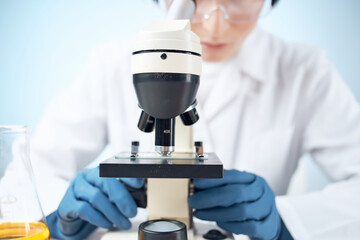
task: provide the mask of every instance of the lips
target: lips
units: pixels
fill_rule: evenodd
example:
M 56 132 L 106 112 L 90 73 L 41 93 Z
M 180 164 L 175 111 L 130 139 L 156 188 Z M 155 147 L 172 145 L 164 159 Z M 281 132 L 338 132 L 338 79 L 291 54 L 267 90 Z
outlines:
M 211 50 L 221 50 L 227 46 L 227 44 L 225 43 L 217 43 L 205 42 L 201 42 L 201 44 L 204 49 Z

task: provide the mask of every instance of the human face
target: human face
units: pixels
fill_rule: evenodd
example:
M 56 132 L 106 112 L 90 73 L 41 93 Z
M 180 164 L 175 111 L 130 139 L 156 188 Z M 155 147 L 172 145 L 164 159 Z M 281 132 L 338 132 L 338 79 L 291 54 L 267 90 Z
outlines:
M 211 0 L 200 0 L 201 4 L 197 4 L 197 7 L 201 8 L 213 9 L 212 13 L 206 17 L 209 17 L 200 21 L 192 21 L 192 31 L 196 33 L 200 37 L 202 48 L 202 56 L 204 60 L 214 62 L 219 61 L 223 61 L 232 57 L 238 52 L 247 36 L 249 35 L 256 25 L 258 17 L 260 13 L 263 2 L 263 0 L 246 0 L 254 2 L 254 10 L 251 14 L 255 15 L 250 17 L 246 21 L 236 22 L 226 19 L 225 12 L 219 8 L 213 8 L 208 5 L 216 5 L 221 1 Z M 195 12 L 194 18 L 197 19 L 202 18 L 197 16 L 201 14 L 200 9 Z M 242 1 L 240 0 L 225 0 L 222 2 L 233 1 Z
M 196 33 L 200 38 L 202 47 L 202 58 L 206 61 L 216 62 L 217 61 L 223 61 L 232 57 L 238 52 L 247 36 L 248 36 L 255 27 L 264 2 L 264 0 L 196 0 L 197 8 L 192 21 L 192 31 Z M 172 1 L 167 1 L 167 7 L 169 7 Z

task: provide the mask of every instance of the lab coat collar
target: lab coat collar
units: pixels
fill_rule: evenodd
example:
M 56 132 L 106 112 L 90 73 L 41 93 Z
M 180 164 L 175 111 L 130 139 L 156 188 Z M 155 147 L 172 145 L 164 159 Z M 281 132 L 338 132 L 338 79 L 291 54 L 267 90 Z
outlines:
M 214 87 L 210 93 L 207 102 L 203 107 L 207 119 L 212 119 L 224 109 L 226 108 L 225 106 L 235 99 L 238 96 L 252 95 L 255 90 L 259 88 L 258 84 L 263 84 L 266 80 L 268 82 L 272 75 L 271 72 L 271 68 L 276 69 L 273 61 L 270 61 L 275 54 L 271 53 L 271 49 L 270 36 L 264 32 L 257 26 L 250 34 L 245 41 L 242 47 L 236 56 L 234 56 L 232 60 L 228 61 L 222 72 L 222 81 L 217 81 Z M 248 75 L 246 80 L 241 76 Z
M 233 100 L 233 99 L 243 93 L 239 90 L 243 87 L 243 82 L 239 72 L 237 62 L 235 61 L 228 61 L 221 71 L 221 77 L 217 80 L 209 93 L 209 95 L 205 104 L 203 107 L 207 119 L 212 119 L 224 109 L 226 109 L 226 105 L 230 104 Z
M 275 56 L 275 46 L 271 46 L 272 42 L 271 39 L 271 35 L 265 33 L 258 25 L 254 29 L 245 40 L 243 44 L 236 57 L 239 68 L 240 71 L 247 75 L 252 79 L 257 81 L 263 83 L 268 80 L 271 75 L 272 69 L 275 69 L 274 62 L 276 61 L 271 61 Z

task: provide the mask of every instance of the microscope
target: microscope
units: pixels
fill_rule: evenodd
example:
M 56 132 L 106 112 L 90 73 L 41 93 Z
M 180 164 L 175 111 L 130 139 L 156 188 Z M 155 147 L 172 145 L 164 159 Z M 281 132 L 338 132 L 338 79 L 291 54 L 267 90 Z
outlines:
M 230 233 L 207 229 L 200 231 L 193 222 L 192 211 L 189 207 L 187 200 L 194 190 L 191 183 L 191 179 L 204 178 L 223 178 L 223 167 L 222 163 L 215 153 L 205 153 L 202 142 L 193 142 L 192 127 L 198 120 L 196 95 L 200 84 L 201 67 L 202 61 L 200 40 L 198 36 L 191 31 L 191 25 L 189 20 L 165 20 L 148 24 L 136 37 L 132 57 L 132 69 L 133 83 L 141 112 L 138 127 L 143 132 L 155 132 L 154 152 L 141 152 L 141 143 L 133 141 L 129 152 L 121 152 L 99 164 L 100 177 L 123 178 L 145 178 L 146 182 L 144 188 L 139 190 L 126 186 L 139 207 L 146 207 L 148 211 L 148 221 L 141 223 L 137 232 L 116 231 L 106 234 L 102 239 L 106 240 L 117 239 L 159 239 L 193 240 L 198 239 L 233 239 Z M 169 13 L 180 15 L 186 13 L 192 16 L 194 12 L 194 2 L 190 0 L 173 1 L 173 8 L 169 8 Z

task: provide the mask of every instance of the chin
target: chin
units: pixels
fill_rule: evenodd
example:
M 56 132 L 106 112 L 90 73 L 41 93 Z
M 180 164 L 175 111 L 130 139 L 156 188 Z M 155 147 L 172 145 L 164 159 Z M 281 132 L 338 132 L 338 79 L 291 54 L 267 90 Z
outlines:
M 232 56 L 223 52 L 213 53 L 203 52 L 202 57 L 204 61 L 211 62 L 218 62 L 226 60 Z

